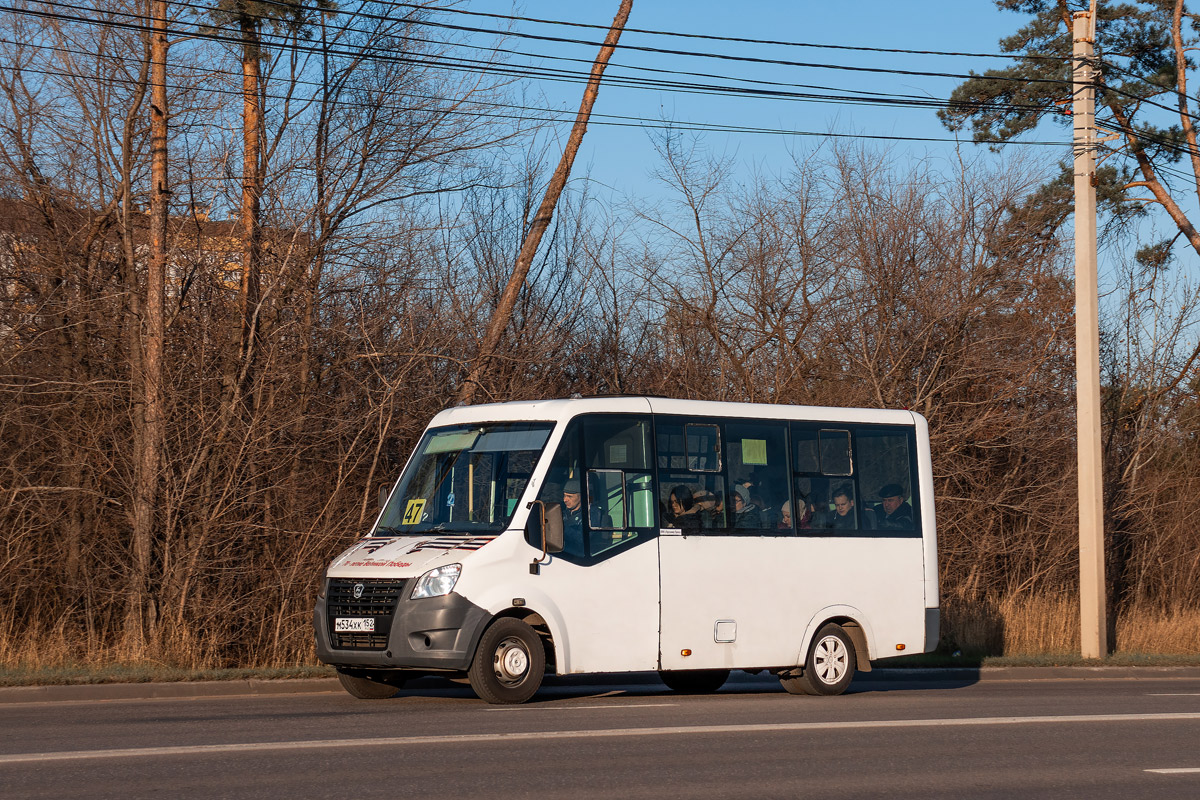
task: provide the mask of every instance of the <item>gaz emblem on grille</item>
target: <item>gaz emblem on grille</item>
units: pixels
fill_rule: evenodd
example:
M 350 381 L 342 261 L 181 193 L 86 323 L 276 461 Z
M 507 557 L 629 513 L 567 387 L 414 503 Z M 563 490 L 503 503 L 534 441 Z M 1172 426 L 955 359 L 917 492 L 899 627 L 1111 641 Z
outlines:
M 361 583 L 356 583 L 353 588 L 353 597 L 356 599 L 361 599 L 365 586 Z

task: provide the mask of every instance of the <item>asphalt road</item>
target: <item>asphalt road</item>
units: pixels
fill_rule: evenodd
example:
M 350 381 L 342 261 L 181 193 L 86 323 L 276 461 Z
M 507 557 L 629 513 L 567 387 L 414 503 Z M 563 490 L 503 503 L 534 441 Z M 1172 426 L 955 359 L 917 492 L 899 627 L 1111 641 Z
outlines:
M 841 698 L 787 696 L 769 677 L 736 676 L 718 695 L 679 696 L 654 683 L 549 686 L 530 704 L 514 707 L 487 706 L 465 689 L 431 681 L 384 701 L 359 701 L 339 692 L 298 695 L 12 703 L 0 705 L 0 795 L 6 797 L 148 797 L 533 798 L 909 797 L 1200 798 L 1200 678 L 919 681 L 860 680 Z

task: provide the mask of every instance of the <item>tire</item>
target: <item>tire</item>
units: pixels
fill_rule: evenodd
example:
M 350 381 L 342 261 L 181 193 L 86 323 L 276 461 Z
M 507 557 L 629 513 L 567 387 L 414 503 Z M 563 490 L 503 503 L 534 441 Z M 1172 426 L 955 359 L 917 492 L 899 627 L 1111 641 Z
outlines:
M 723 686 L 729 675 L 729 670 L 712 669 L 714 670 L 686 670 L 658 671 L 659 678 L 669 689 L 682 694 L 710 694 L 715 692 Z
M 490 704 L 519 704 L 531 699 L 540 687 L 545 673 L 546 658 L 541 638 L 530 626 L 520 620 L 508 617 L 497 619 L 482 635 L 468 673 L 469 684 L 479 697 Z
M 383 673 L 376 677 L 368 677 L 362 673 L 351 673 L 338 668 L 337 673 L 340 684 L 350 695 L 358 699 L 385 699 L 394 696 L 404 683 L 404 676 L 399 673 Z
M 849 686 L 856 670 L 856 655 L 852 641 L 844 629 L 838 625 L 830 623 L 820 629 L 811 643 L 802 673 L 796 676 L 781 677 L 781 683 L 785 690 L 793 694 L 830 696 L 842 694 Z

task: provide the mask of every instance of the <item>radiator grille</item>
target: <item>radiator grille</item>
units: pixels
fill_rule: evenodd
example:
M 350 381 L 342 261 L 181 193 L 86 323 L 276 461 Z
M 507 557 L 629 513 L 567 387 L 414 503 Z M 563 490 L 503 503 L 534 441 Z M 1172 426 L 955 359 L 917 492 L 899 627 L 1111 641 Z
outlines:
M 327 623 L 332 646 L 337 649 L 366 650 L 383 650 L 387 647 L 390 628 L 396 607 L 406 584 L 406 580 L 364 579 L 330 579 L 327 593 Z M 373 617 L 375 621 L 375 631 L 371 633 L 357 632 L 337 632 L 333 629 L 337 617 Z M 363 587 L 358 598 L 354 597 L 355 589 L 359 584 Z

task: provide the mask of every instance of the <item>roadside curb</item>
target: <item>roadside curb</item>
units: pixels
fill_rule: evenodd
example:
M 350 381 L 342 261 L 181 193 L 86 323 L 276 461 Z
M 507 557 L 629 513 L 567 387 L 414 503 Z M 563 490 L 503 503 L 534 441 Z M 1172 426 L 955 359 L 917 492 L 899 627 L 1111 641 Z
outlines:
M 93 700 L 114 700 L 295 694 L 308 694 L 341 691 L 336 678 L 311 678 L 307 679 L 280 679 L 276 680 L 258 679 L 156 683 L 120 683 L 0 687 L 0 705 L 8 703 Z
M 121 683 L 0 687 L 0 704 L 70 701 L 136 700 L 164 698 L 187 698 L 338 693 L 342 691 L 336 678 L 308 678 L 304 679 L 258 679 L 156 683 Z M 854 680 L 865 683 L 896 682 L 940 682 L 963 684 L 985 682 L 1057 680 L 1200 679 L 1200 667 L 1190 666 L 1071 666 L 1067 667 L 897 668 L 875 668 L 871 673 L 859 673 Z M 657 673 L 646 672 L 617 675 L 591 675 L 547 676 L 545 686 L 604 685 L 609 683 L 623 685 L 659 684 Z M 729 683 L 760 682 L 768 678 L 734 674 Z M 413 682 L 414 687 L 442 686 L 442 681 L 435 679 L 420 679 Z
M 1026 666 L 1002 667 L 966 667 L 921 669 L 917 668 L 896 668 L 876 667 L 871 673 L 859 673 L 855 680 L 942 681 L 954 681 L 971 680 L 977 682 L 1053 680 L 1121 679 L 1200 679 L 1200 666 Z

